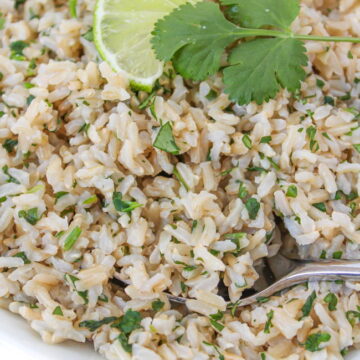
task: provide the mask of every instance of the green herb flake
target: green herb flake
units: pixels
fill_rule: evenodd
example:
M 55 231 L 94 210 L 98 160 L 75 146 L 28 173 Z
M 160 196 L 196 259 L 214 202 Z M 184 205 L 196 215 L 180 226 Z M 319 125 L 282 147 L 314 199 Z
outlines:
M 319 332 L 315 333 L 308 336 L 305 343 L 305 349 L 311 352 L 321 351 L 321 346 L 320 348 L 321 343 L 327 342 L 331 339 L 331 335 L 327 333 L 323 333 Z
M 333 293 L 330 292 L 325 296 L 324 301 L 324 302 L 328 304 L 328 307 L 329 311 L 335 311 L 337 307 L 338 300 L 336 295 Z
M 357 306 L 357 310 L 359 311 L 351 310 L 346 312 L 346 314 L 345 314 L 348 321 L 351 325 L 352 326 L 354 326 L 356 323 L 356 321 L 360 321 L 360 306 Z
M 114 192 L 112 197 L 114 206 L 117 211 L 121 212 L 130 213 L 135 209 L 139 207 L 143 206 L 143 205 L 136 202 L 122 200 L 122 193 L 120 192 Z
M 333 259 L 341 259 L 343 252 L 341 251 L 337 251 L 333 253 L 332 256 Z
M 83 328 L 87 328 L 89 331 L 93 332 L 97 330 L 104 325 L 110 324 L 114 322 L 114 321 L 118 319 L 115 317 L 106 317 L 101 320 L 86 320 L 79 323 L 79 327 Z
M 334 98 L 333 98 L 329 96 L 325 96 L 324 99 L 324 104 L 328 104 L 334 106 L 335 106 L 335 102 Z
M 98 297 L 98 301 L 104 302 L 107 303 L 109 302 L 109 298 L 104 294 L 103 294 Z
M 261 360 L 266 360 L 266 354 L 264 353 L 259 354 L 261 355 Z
M 326 251 L 324 250 L 322 250 L 322 251 L 319 258 L 322 259 L 326 259 L 327 255 Z
M 22 259 L 25 265 L 26 264 L 30 264 L 31 262 L 28 258 L 26 254 L 24 253 L 26 252 L 19 252 L 16 254 L 12 256 L 14 257 L 18 257 Z
M 17 145 L 18 145 L 18 140 L 12 139 L 6 139 L 2 146 L 8 153 L 12 153 Z
M 246 134 L 242 137 L 242 141 L 246 148 L 247 147 L 249 149 L 253 148 L 252 147 L 252 141 L 250 137 L 248 137 L 250 136 Z
M 1 197 L 0 198 L 0 203 L 2 203 L 6 201 L 7 199 L 7 197 L 5 196 Z
M 271 142 L 272 141 L 272 137 L 270 136 L 265 136 L 261 138 L 260 143 L 263 144 L 267 144 Z
M 218 321 L 222 320 L 224 316 L 224 312 L 223 312 L 219 310 L 218 311 L 218 312 L 214 314 L 209 315 L 210 318 L 214 320 Z
M 161 126 L 161 127 L 159 131 L 153 144 L 154 147 L 174 155 L 178 155 L 180 153 L 180 149 L 177 145 L 175 141 L 175 139 L 172 132 L 172 126 L 170 122 L 168 122 Z
M 267 316 L 267 320 L 265 325 L 264 332 L 265 333 L 269 334 L 270 333 L 270 329 L 273 325 L 272 324 L 272 320 L 274 315 L 274 311 L 272 309 L 270 312 L 266 314 Z
M 254 198 L 250 198 L 245 202 L 245 206 L 248 212 L 249 216 L 249 217 L 251 220 L 255 220 L 260 209 L 260 203 Z
M 218 93 L 214 90 L 212 88 L 206 96 L 206 99 L 210 101 L 211 101 L 215 99 L 218 97 Z
M 132 346 L 128 341 L 128 337 L 123 333 L 121 333 L 118 337 L 118 339 L 121 345 L 126 352 L 131 353 L 132 351 Z
M 188 287 L 187 286 L 184 282 L 181 281 L 180 284 L 181 289 L 182 293 L 186 293 Z
M 76 18 L 77 16 L 77 0 L 69 0 L 68 4 L 71 17 Z
M 3 14 L 1 13 L 0 13 L 0 31 L 4 29 L 6 20 L 3 16 L 2 18 Z
M 243 199 L 247 197 L 248 193 L 247 189 L 244 183 L 242 182 L 240 182 L 239 187 L 238 193 L 238 197 L 241 199 Z
M 297 187 L 294 185 L 290 185 L 287 190 L 286 195 L 287 197 L 296 198 L 298 193 Z
M 309 316 L 310 313 L 312 309 L 313 304 L 317 296 L 315 291 L 313 291 L 309 297 L 307 299 L 301 310 L 302 312 L 302 318 Z
M 11 175 L 10 175 L 8 166 L 6 165 L 5 164 L 2 168 L 2 170 L 4 173 L 4 174 L 8 176 L 7 182 L 10 183 L 20 184 L 20 182 L 15 178 Z
M 93 42 L 94 40 L 94 36 L 93 29 L 91 26 L 82 36 L 84 39 L 90 42 Z
M 270 297 L 257 297 L 256 300 L 258 303 L 266 303 L 270 301 Z
M 164 307 L 165 303 L 159 299 L 158 299 L 152 302 L 152 309 L 153 311 L 158 312 Z
M 253 172 L 261 172 L 268 173 L 269 171 L 261 167 L 255 166 L 247 168 L 248 171 Z
M 33 88 L 34 87 L 36 86 L 34 85 L 29 82 L 26 82 L 23 84 L 24 88 L 29 89 Z
M 316 86 L 320 88 L 321 89 L 325 86 L 325 82 L 320 79 L 317 78 L 316 81 Z
M 349 59 L 353 59 L 353 55 L 351 51 L 349 50 L 347 54 L 347 56 Z
M 70 233 L 66 238 L 63 247 L 65 251 L 69 251 L 75 244 L 76 242 L 79 238 L 82 232 L 82 231 L 77 225 Z
M 29 106 L 35 98 L 35 96 L 31 95 L 29 95 L 26 100 L 26 104 Z
M 20 7 L 20 5 L 24 4 L 26 1 L 27 0 L 15 0 L 14 7 L 16 10 Z
M 21 61 L 25 60 L 25 58 L 23 52 L 25 48 L 29 47 L 29 45 L 27 42 L 20 40 L 10 43 L 10 47 L 11 53 L 10 57 L 11 59 Z
M 55 204 L 57 203 L 59 199 L 68 194 L 69 194 L 69 192 L 61 191 L 59 192 L 58 192 L 54 194 L 55 196 Z
M 213 319 L 209 319 L 210 323 L 216 330 L 220 332 L 224 329 L 224 325 Z
M 64 315 L 62 310 L 60 306 L 57 306 L 54 310 L 52 314 L 55 315 L 59 316 L 63 316 Z
M 321 202 L 320 203 L 316 203 L 312 204 L 312 206 L 319 210 L 323 212 L 326 212 L 326 208 L 325 203 Z
M 121 331 L 125 334 L 128 335 L 133 331 L 141 327 L 140 325 L 142 318 L 140 312 L 129 309 L 126 312 L 119 320 L 114 323 L 113 323 L 111 327 L 116 328 Z
M 20 210 L 18 213 L 19 218 L 24 218 L 29 224 L 34 225 L 39 221 L 41 217 L 38 213 L 38 208 L 32 208 L 28 210 Z
M 359 153 L 360 153 L 360 144 L 353 144 L 354 149 Z
M 90 205 L 95 203 L 99 200 L 98 199 L 97 195 L 93 195 L 82 202 L 84 203 L 82 204 L 86 205 Z
M 331 141 L 332 141 L 330 137 L 326 132 L 322 132 L 322 135 L 327 139 Z
M 173 173 L 182 186 L 188 191 L 190 190 L 189 186 L 187 184 L 184 179 L 179 172 L 176 166 L 175 166 L 173 170 Z

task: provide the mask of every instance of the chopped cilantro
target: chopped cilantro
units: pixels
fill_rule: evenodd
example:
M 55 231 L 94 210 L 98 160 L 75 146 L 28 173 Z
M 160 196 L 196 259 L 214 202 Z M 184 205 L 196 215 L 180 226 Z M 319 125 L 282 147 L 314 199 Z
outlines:
M 41 217 L 38 213 L 38 208 L 32 208 L 28 210 L 20 210 L 18 213 L 19 218 L 24 218 L 29 224 L 34 225 L 39 221 Z
M 14 257 L 18 257 L 22 259 L 25 265 L 26 264 L 30 264 L 31 262 L 28 258 L 26 254 L 24 253 L 26 252 L 19 252 L 16 254 L 12 256 Z
M 274 315 L 274 311 L 272 309 L 270 312 L 266 314 L 267 316 L 267 320 L 265 324 L 264 333 L 270 333 L 270 329 L 273 325 L 272 324 L 272 320 Z
M 57 306 L 54 310 L 52 314 L 55 315 L 62 316 L 64 315 L 62 310 L 60 306 Z
M 3 148 L 9 153 L 13 152 L 15 147 L 18 145 L 18 140 L 12 139 L 6 139 L 4 143 L 2 145 Z
M 328 304 L 328 307 L 329 311 L 335 311 L 337 306 L 338 300 L 335 294 L 330 292 L 325 296 L 324 301 L 324 302 Z
M 326 212 L 326 207 L 324 203 L 322 202 L 318 203 L 316 203 L 312 204 L 312 206 L 323 212 Z
M 90 331 L 93 332 L 97 330 L 104 325 L 112 323 L 118 319 L 115 317 L 106 317 L 101 320 L 87 320 L 80 322 L 79 327 L 86 328 Z
M 63 247 L 65 251 L 68 251 L 73 247 L 80 236 L 82 232 L 82 231 L 77 225 L 70 233 L 66 238 L 64 243 Z
M 163 302 L 159 299 L 156 300 L 152 302 L 152 307 L 153 311 L 158 312 L 164 307 L 165 303 Z
M 329 96 L 325 96 L 324 99 L 324 104 L 328 104 L 334 106 L 335 106 L 335 102 L 334 98 L 333 98 Z
M 121 212 L 130 213 L 135 209 L 139 207 L 143 206 L 143 205 L 136 202 L 126 201 L 122 200 L 122 193 L 118 192 L 114 192 L 112 197 L 114 206 L 117 211 Z
M 267 143 L 266 144 L 271 142 L 272 141 L 272 137 L 270 136 L 265 136 L 261 138 L 260 142 L 261 144 L 265 143 L 263 144 Z
M 328 342 L 331 338 L 331 334 L 325 333 L 317 332 L 319 333 L 315 333 L 308 336 L 305 343 L 305 349 L 311 352 L 314 352 L 322 350 L 321 349 L 320 345 L 324 342 Z
M 84 39 L 90 42 L 93 42 L 94 40 L 93 28 L 91 26 L 82 36 Z
M 309 297 L 307 299 L 301 310 L 302 312 L 302 318 L 309 316 L 310 313 L 312 309 L 313 303 L 315 300 L 317 296 L 315 291 L 313 291 Z
M 250 137 L 246 134 L 242 137 L 242 141 L 246 148 L 247 147 L 249 149 L 253 148 L 252 147 L 252 141 Z
M 245 202 L 245 206 L 248 212 L 249 216 L 249 217 L 251 220 L 255 220 L 260 209 L 260 203 L 254 198 L 250 198 Z
M 341 251 L 337 251 L 332 254 L 333 259 L 341 259 L 343 252 Z
M 297 187 L 294 185 L 290 185 L 287 190 L 286 195 L 286 196 L 294 198 L 296 198 L 298 193 Z
M 238 193 L 238 197 L 241 199 L 247 198 L 246 197 L 248 194 L 248 192 L 246 187 L 243 182 L 240 181 Z
M 180 152 L 180 150 L 175 141 L 172 131 L 172 127 L 170 122 L 168 122 L 161 126 L 161 127 L 159 131 L 153 144 L 154 147 L 174 155 L 178 155 Z

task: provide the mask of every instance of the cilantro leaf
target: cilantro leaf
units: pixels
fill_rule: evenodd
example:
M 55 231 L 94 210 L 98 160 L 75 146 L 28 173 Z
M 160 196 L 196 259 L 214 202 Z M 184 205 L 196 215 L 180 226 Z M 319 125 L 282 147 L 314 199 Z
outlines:
M 13 256 L 13 257 L 17 257 L 21 258 L 24 262 L 24 264 L 30 264 L 31 262 L 28 258 L 26 254 L 24 253 L 26 252 L 19 252 L 14 255 Z
M 136 202 L 126 201 L 122 200 L 122 193 L 120 192 L 114 192 L 113 195 L 113 202 L 114 206 L 117 211 L 122 212 L 130 213 L 135 209 L 139 207 L 143 206 L 143 205 Z
M 270 329 L 273 325 L 272 324 L 272 320 L 274 315 L 274 311 L 272 309 L 270 312 L 266 314 L 267 316 L 267 320 L 265 325 L 264 332 L 265 333 L 269 334 L 270 333 Z
M 239 37 L 237 26 L 226 20 L 217 4 L 208 2 L 201 2 L 195 5 L 188 3 L 176 9 L 167 16 L 157 22 L 154 29 L 152 41 L 153 47 L 159 60 L 168 61 L 172 59 L 175 70 L 179 72 L 183 77 L 195 80 L 202 80 L 218 71 L 221 59 L 225 49 L 229 45 Z
M 63 316 L 63 312 L 60 306 L 57 306 L 54 310 L 52 314 L 54 315 Z
M 288 29 L 291 24 L 299 14 L 300 8 L 298 0 L 279 0 L 275 1 L 271 0 L 221 0 L 222 5 L 233 5 L 227 13 L 231 20 L 247 28 L 260 28 L 264 26 L 271 26 L 282 29 Z
M 9 153 L 13 152 L 15 147 L 18 145 L 18 140 L 10 139 L 6 139 L 4 143 L 2 145 L 3 148 Z
M 307 63 L 307 58 L 304 45 L 300 40 L 289 38 L 277 38 L 275 39 L 258 39 L 240 44 L 232 51 L 229 61 L 231 66 L 224 69 L 224 76 L 225 92 L 229 94 L 230 98 L 240 104 L 248 104 L 253 100 L 260 104 L 275 97 L 281 88 L 285 88 L 292 92 L 300 87 L 300 81 L 305 79 L 306 74 L 303 68 Z
M 174 155 L 178 155 L 180 151 L 180 150 L 175 141 L 174 137 L 172 133 L 172 127 L 170 122 L 168 122 L 161 126 L 161 127 L 153 144 L 153 146 L 161 150 L 165 151 Z
M 297 187 L 294 185 L 290 185 L 287 190 L 286 195 L 288 197 L 296 198 L 298 193 Z
M 120 320 L 116 322 L 110 327 L 116 328 L 123 332 L 123 333 L 127 335 L 131 333 L 132 331 L 137 329 L 141 327 L 140 323 L 142 319 L 141 315 L 138 311 L 134 311 L 130 309 L 126 311 L 126 313 L 119 319 Z
M 70 233 L 65 240 L 64 245 L 63 247 L 65 251 L 69 251 L 74 245 L 80 236 L 82 232 L 82 231 L 77 225 Z
M 98 321 L 94 320 L 87 320 L 80 322 L 79 327 L 84 327 L 89 329 L 89 331 L 93 332 L 100 328 L 102 326 L 106 324 L 109 324 L 113 322 L 118 318 L 114 317 L 106 317 L 101 320 Z
M 335 311 L 337 306 L 338 300 L 335 294 L 330 292 L 325 296 L 324 301 L 324 302 L 328 304 L 328 307 L 329 311 Z
M 321 343 L 329 341 L 331 339 L 331 335 L 327 333 L 323 333 L 319 332 L 320 333 L 315 333 L 308 336 L 305 343 L 305 349 L 311 352 L 321 351 L 320 345 Z
M 303 318 L 309 315 L 311 311 L 313 304 L 317 296 L 315 291 L 313 291 L 309 297 L 307 299 L 301 310 L 303 315 L 302 318 Z
M 156 312 L 160 311 L 163 307 L 164 307 L 165 303 L 159 299 L 158 299 L 152 302 L 152 309 Z
M 41 216 L 41 215 L 39 216 L 38 212 L 38 208 L 32 208 L 28 210 L 20 210 L 18 213 L 19 218 L 24 218 L 29 224 L 34 225 L 40 220 Z
M 249 216 L 249 217 L 251 220 L 255 220 L 260 209 L 260 203 L 254 198 L 250 198 L 245 202 L 245 206 L 248 212 Z

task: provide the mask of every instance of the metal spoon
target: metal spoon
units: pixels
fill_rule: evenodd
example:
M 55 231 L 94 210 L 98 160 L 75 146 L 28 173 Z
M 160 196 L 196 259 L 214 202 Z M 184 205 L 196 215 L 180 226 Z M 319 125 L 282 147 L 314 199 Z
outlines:
M 235 306 L 245 306 L 257 302 L 259 298 L 267 297 L 298 284 L 309 281 L 348 280 L 360 281 L 360 261 L 348 260 L 316 261 L 318 262 L 288 259 L 279 252 L 277 255 L 266 260 L 265 264 L 261 269 L 257 269 L 260 273 L 259 279 L 254 285 L 255 293 L 249 296 L 244 297 L 237 302 Z M 169 300 L 175 303 L 182 304 L 186 303 L 187 298 L 177 296 L 167 293 Z M 125 288 L 129 284 L 120 278 L 120 274 L 116 273 L 112 281 L 115 284 Z M 224 298 L 227 298 L 227 294 L 222 294 Z

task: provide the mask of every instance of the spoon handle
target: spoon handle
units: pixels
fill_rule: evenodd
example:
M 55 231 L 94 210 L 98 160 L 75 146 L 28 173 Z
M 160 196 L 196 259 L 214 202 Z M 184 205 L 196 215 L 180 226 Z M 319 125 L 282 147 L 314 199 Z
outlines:
M 268 297 L 275 293 L 295 285 L 309 281 L 340 280 L 351 280 L 360 281 L 360 260 L 334 260 L 332 261 L 310 262 L 303 264 L 274 283 L 272 285 L 256 294 L 238 301 L 237 306 L 245 306 L 256 302 L 259 298 Z

